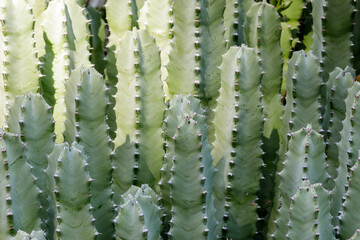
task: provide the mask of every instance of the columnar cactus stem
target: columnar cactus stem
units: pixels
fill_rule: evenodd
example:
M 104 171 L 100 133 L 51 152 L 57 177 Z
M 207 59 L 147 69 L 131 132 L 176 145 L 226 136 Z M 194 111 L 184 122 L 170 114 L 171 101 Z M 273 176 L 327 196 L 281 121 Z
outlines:
M 245 20 L 244 27 L 246 44 L 250 47 L 254 48 L 258 54 L 261 61 L 261 65 L 264 72 L 261 82 L 261 91 L 263 95 L 262 101 L 264 106 L 264 115 L 266 119 L 264 127 L 264 137 L 269 138 L 273 130 L 280 131 L 281 123 L 280 117 L 283 113 L 283 109 L 281 104 L 280 89 L 281 85 L 282 65 L 280 42 L 280 31 L 281 27 L 279 17 L 275 9 L 272 5 L 265 3 L 256 3 L 251 6 L 248 12 Z
M 347 239 L 351 237 L 356 231 L 356 229 L 360 229 L 360 211 L 359 207 L 358 200 L 360 196 L 360 188 L 359 190 L 360 182 L 360 169 L 359 164 L 360 158 L 350 170 L 348 182 L 348 190 L 345 196 L 345 200 L 343 204 L 343 211 L 339 217 L 340 225 L 340 239 Z
M 22 230 L 30 233 L 33 230 L 40 230 L 40 220 L 39 213 L 40 205 L 38 199 L 39 195 L 39 191 L 36 189 L 35 180 L 31 172 L 31 167 L 27 162 L 24 143 L 22 143 L 19 136 L 7 132 L 3 137 L 5 144 L 7 159 L 9 166 L 10 191 L 12 212 L 10 213 L 13 217 L 13 230 Z
M 278 206 L 274 206 L 277 210 L 279 207 L 278 217 L 275 222 L 277 227 L 276 230 L 272 236 L 276 239 L 286 239 L 286 235 L 288 231 L 288 227 L 287 224 L 289 220 L 288 212 L 291 204 L 291 199 L 301 185 L 303 179 L 308 179 L 311 184 L 318 183 L 326 183 L 328 176 L 325 163 L 325 145 L 323 141 L 323 137 L 312 129 L 310 125 L 305 128 L 301 129 L 294 133 L 292 133 L 292 136 L 289 142 L 289 147 L 283 169 L 280 173 L 281 182 L 279 188 L 280 188 L 281 196 Z
M 240 46 L 245 43 L 244 29 L 244 25 L 246 14 L 249 9 L 254 2 L 254 0 L 226 0 L 226 7 L 224 13 L 224 20 L 225 34 L 226 44 L 228 48 L 235 45 Z
M 291 205 L 289 211 L 290 215 L 289 228 L 289 233 L 286 235 L 291 239 L 298 239 L 302 238 L 307 239 L 315 239 L 316 231 L 316 227 L 315 222 L 317 217 L 316 208 L 316 199 L 315 195 L 316 195 L 315 189 L 308 184 L 304 184 L 304 187 L 300 187 L 296 194 L 292 198 Z
M 65 146 L 59 157 L 56 171 L 54 176 L 56 181 L 55 193 L 58 204 L 57 212 L 58 226 L 57 233 L 59 238 L 64 240 L 81 239 L 93 239 L 98 234 L 93 226 L 92 219 L 90 214 L 89 193 L 89 176 L 86 170 L 86 163 L 84 154 L 79 149 L 74 146 L 71 147 Z
M 289 230 L 287 237 L 291 239 L 298 239 L 302 238 L 307 239 L 324 239 L 335 240 L 332 230 L 329 202 L 329 193 L 319 184 L 310 185 L 309 182 L 303 182 L 303 184 L 292 198 L 289 213 L 290 213 Z
M 323 119 L 323 128 L 325 132 L 325 139 L 327 143 L 327 160 L 328 166 L 327 170 L 331 177 L 326 185 L 328 189 L 333 189 L 334 185 L 334 181 L 338 174 L 336 170 L 339 165 L 339 149 L 337 144 L 341 139 L 340 133 L 343 128 L 342 121 L 346 118 L 345 106 L 345 99 L 347 98 L 349 89 L 353 84 L 354 80 L 350 72 L 336 68 L 333 72 L 329 74 L 329 79 L 325 86 L 327 90 L 326 95 L 327 104 L 325 107 L 325 113 Z
M 118 159 L 115 161 L 127 161 L 127 167 L 134 161 L 136 165 L 132 164 L 136 171 L 136 180 L 140 183 L 147 183 L 152 187 L 156 188 L 157 183 L 160 179 L 160 170 L 162 165 L 164 153 L 162 135 L 162 126 L 165 108 L 160 69 L 161 64 L 159 51 L 154 40 L 147 31 L 139 30 L 141 31 L 133 30 L 133 32 L 127 32 L 124 37 L 120 40 L 116 54 L 117 60 L 118 79 L 115 110 L 117 128 L 114 143 L 116 148 L 124 144 L 128 137 L 132 146 L 128 153 L 128 157 L 124 154 L 120 157 L 124 160 Z
M 0 238 L 2 239 L 6 239 L 10 237 L 10 229 L 9 222 L 7 218 L 8 213 L 11 211 L 10 208 L 10 203 L 9 184 L 9 175 L 7 171 L 8 167 L 8 163 L 6 160 L 6 151 L 2 137 L 1 135 L 0 138 L 0 152 L 1 150 L 0 157 L 0 218 L 2 219 L 0 222 Z
M 6 75 L 6 83 L 8 95 L 8 101 L 12 104 L 16 95 L 19 95 L 31 92 L 37 92 L 39 85 L 39 75 L 38 61 L 36 57 L 36 51 L 34 45 L 33 31 L 34 19 L 33 15 L 31 14 L 30 7 L 25 0 L 16 1 L 12 0 L 5 1 L 4 18 L 4 38 L 6 47 L 5 58 L 1 61 L 6 62 L 6 67 L 5 71 Z
M 0 128 L 6 127 L 6 117 L 8 113 L 7 96 L 8 98 L 5 85 L 6 87 L 6 81 L 4 77 L 5 77 L 3 73 L 6 72 L 5 63 L 4 61 L 0 61 Z M 0 31 L 0 59 L 5 59 L 5 45 L 4 36 L 2 31 Z M 0 6 L 0 19 L 4 18 L 3 14 L 3 10 L 2 10 L 4 6 L 1 5 L 5 3 L 1 3 Z M 0 27 L 3 27 L 4 23 L 0 21 Z
M 225 5 L 223 0 L 194 0 L 190 1 L 174 1 L 172 6 L 174 15 L 174 26 L 172 30 L 174 37 L 172 44 L 172 49 L 169 56 L 170 60 L 168 68 L 169 74 L 168 81 L 169 91 L 171 95 L 178 94 L 192 94 L 200 98 L 203 108 L 206 109 L 207 122 L 209 126 L 208 138 L 210 143 L 214 141 L 212 121 L 214 116 L 213 110 L 216 105 L 216 100 L 220 86 L 220 72 L 218 67 L 221 63 L 221 56 L 225 51 L 225 40 L 223 36 L 223 31 L 222 18 Z
M 94 67 L 100 74 L 104 75 L 106 66 L 105 59 L 105 42 L 106 36 L 105 23 L 103 19 L 102 20 L 102 16 L 101 12 L 96 9 L 92 7 L 88 7 L 87 10 L 88 15 L 88 19 L 91 21 L 90 24 L 90 33 L 91 33 L 90 37 L 91 53 L 90 60 Z
M 139 239 L 160 240 L 160 229 L 162 224 L 160 218 L 160 209 L 158 206 L 158 196 L 151 188 L 146 185 L 142 185 L 141 188 L 133 186 L 122 196 L 124 203 L 120 205 L 119 213 L 115 220 L 116 234 L 116 239 Z
M 169 180 L 170 188 L 170 196 L 172 207 L 172 218 L 170 222 L 171 227 L 168 235 L 172 238 L 176 238 L 197 239 L 206 237 L 206 239 L 215 239 L 215 226 L 216 222 L 214 217 L 215 211 L 213 204 L 212 190 L 215 171 L 212 165 L 212 157 L 210 153 L 210 146 L 207 141 L 207 128 L 204 116 L 204 112 L 200 107 L 200 102 L 189 96 L 185 97 L 177 96 L 170 102 L 170 108 L 167 121 L 170 125 L 176 125 L 176 128 L 170 130 L 169 135 L 173 134 L 172 147 L 167 151 L 175 151 L 171 153 L 172 157 L 171 179 Z
M 312 0 L 312 6 L 313 26 L 313 45 L 312 43 L 311 49 L 316 57 L 319 59 L 320 63 L 324 64 L 323 63 L 323 49 L 324 45 L 323 28 L 324 11 L 323 7 L 325 3 L 325 0 Z
M 257 206 L 256 201 L 256 195 L 259 189 L 261 173 L 260 169 L 262 164 L 262 157 L 261 143 L 263 126 L 264 122 L 262 111 L 260 85 L 261 75 L 261 68 L 255 50 L 243 46 L 240 48 L 231 48 L 224 57 L 221 67 L 222 83 L 214 120 L 216 137 L 212 153 L 214 157 L 214 165 L 222 170 L 217 172 L 217 181 L 214 190 L 217 208 L 217 217 L 222 213 L 224 214 L 226 235 L 231 238 L 247 239 L 255 234 L 257 217 L 256 210 Z M 226 189 L 226 195 L 232 196 L 225 202 L 225 187 Z M 251 179 L 246 176 L 252 175 Z M 223 221 L 218 219 L 220 223 Z
M 345 186 L 348 180 L 348 166 L 352 167 L 355 163 L 358 157 L 358 141 L 355 140 L 359 138 L 359 134 L 357 128 L 354 128 L 358 123 L 360 119 L 358 115 L 359 111 L 358 101 L 360 88 L 360 84 L 355 82 L 353 86 L 349 90 L 348 96 L 345 101 L 346 110 L 346 114 L 345 118 L 342 122 L 343 128 L 340 133 L 342 139 L 336 144 L 339 149 L 339 166 L 337 169 L 337 176 L 335 180 L 335 185 L 332 191 L 331 206 L 331 213 L 333 216 L 332 222 L 335 227 L 339 226 L 339 213 L 342 208 L 342 199 L 346 191 L 346 187 Z
M 50 224 L 54 216 L 46 212 L 49 207 L 48 197 L 49 195 L 49 190 L 46 183 L 46 179 L 45 171 L 48 165 L 48 160 L 47 156 L 52 152 L 54 143 L 53 129 L 54 129 L 53 121 L 51 113 L 51 109 L 40 95 L 28 94 L 30 95 L 25 96 L 21 108 L 21 113 L 20 124 L 22 136 L 22 140 L 25 145 L 25 153 L 27 161 L 31 166 L 31 172 L 36 180 L 36 185 L 40 192 L 39 198 L 41 209 L 40 207 L 41 228 L 50 236 L 54 229 L 54 226 Z
M 286 103 L 283 119 L 283 127 L 282 131 L 284 135 L 290 132 L 294 132 L 310 124 L 315 131 L 320 131 L 320 105 L 319 100 L 322 80 L 320 74 L 321 71 L 319 63 L 315 56 L 310 52 L 306 53 L 303 51 L 299 52 L 295 52 L 288 64 L 288 70 L 286 74 L 286 82 L 287 86 Z M 309 86 L 313 86 L 310 89 Z
M 47 41 L 48 52 L 44 59 L 45 61 L 42 67 L 42 73 L 44 76 L 42 79 L 42 87 L 41 91 L 44 95 L 44 97 L 48 104 L 53 107 L 53 114 L 55 122 L 55 128 L 56 142 L 59 143 L 63 142 L 63 132 L 65 129 L 65 121 L 66 117 L 65 112 L 65 102 L 64 98 L 65 92 L 65 83 L 68 79 L 70 75 L 70 61 L 67 37 L 68 37 L 66 22 L 66 8 L 64 0 L 50 2 L 48 8 L 44 13 L 43 26 L 46 43 Z M 46 61 L 47 57 L 50 62 Z M 48 79 L 52 79 L 49 83 Z
M 110 128 L 110 136 L 113 140 L 116 136 L 115 132 L 117 127 L 116 124 L 116 118 L 114 110 L 116 100 L 114 98 L 117 92 L 116 85 L 118 81 L 117 75 L 118 75 L 116 64 L 115 52 L 117 49 L 118 41 L 124 36 L 126 32 L 138 27 L 137 19 L 139 15 L 138 11 L 141 9 L 142 4 L 144 4 L 144 1 L 128 0 L 121 1 L 115 0 L 110 0 L 106 2 L 107 21 L 109 28 L 110 32 L 110 36 L 108 38 L 107 50 L 106 63 L 106 81 L 109 88 L 109 97 L 110 105 L 108 109 L 108 124 Z
M 147 0 L 144 4 L 140 11 L 139 22 L 139 28 L 148 30 L 148 32 L 155 37 L 156 41 L 161 53 L 161 77 L 163 84 L 166 99 L 170 98 L 168 89 L 166 81 L 168 76 L 168 72 L 166 67 L 169 62 L 169 52 L 171 51 L 170 38 L 170 31 L 173 24 L 172 13 L 171 6 L 174 0 Z
M 352 49 L 353 54 L 354 58 L 352 62 L 358 76 L 360 73 L 360 1 L 356 0 L 354 4 L 354 25 L 352 33 L 352 38 L 351 40 L 353 44 Z
M 325 83 L 327 80 L 330 72 L 332 72 L 335 67 L 344 68 L 351 65 L 352 54 L 351 49 L 351 37 L 353 21 L 353 7 L 352 0 L 345 0 L 340 2 L 336 0 L 326 0 L 323 5 L 324 9 L 324 20 L 322 26 L 324 30 L 323 35 L 324 42 L 323 51 L 324 49 L 323 55 L 324 67 L 323 65 L 324 73 L 323 78 Z
M 96 239 L 111 239 L 114 233 L 114 228 L 112 220 L 114 218 L 112 210 L 111 193 L 110 183 L 111 179 L 110 144 L 106 122 L 106 113 L 108 102 L 104 81 L 97 71 L 93 69 L 84 70 L 81 75 L 82 80 L 79 85 L 78 93 L 75 99 L 77 107 L 75 117 L 77 120 L 77 134 L 76 139 L 79 144 L 83 146 L 82 152 L 87 156 L 86 161 L 88 165 L 87 168 L 91 178 L 90 189 L 92 210 L 91 212 L 95 220 L 94 223 L 99 234 Z
M 174 16 L 174 26 L 172 30 L 174 37 L 172 40 L 172 49 L 169 56 L 170 60 L 168 67 L 168 72 L 169 74 L 167 82 L 169 87 L 169 91 L 171 95 L 181 94 L 185 95 L 188 94 L 199 95 L 198 87 L 200 83 L 200 38 L 200 18 L 201 4 L 200 0 L 178 0 L 173 2 L 172 8 Z

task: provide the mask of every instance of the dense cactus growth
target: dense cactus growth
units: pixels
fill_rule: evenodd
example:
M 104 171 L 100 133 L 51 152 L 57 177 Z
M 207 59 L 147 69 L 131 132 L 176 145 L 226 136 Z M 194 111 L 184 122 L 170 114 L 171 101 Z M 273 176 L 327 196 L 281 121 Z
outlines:
M 93 1 L 77 0 L 2 0 L 0 7 L 0 240 L 30 239 L 47 240 L 67 239 L 102 240 L 125 239 L 324 239 L 360 239 L 360 169 L 359 164 L 360 148 L 359 19 L 359 1 L 343 0 L 122 0 Z

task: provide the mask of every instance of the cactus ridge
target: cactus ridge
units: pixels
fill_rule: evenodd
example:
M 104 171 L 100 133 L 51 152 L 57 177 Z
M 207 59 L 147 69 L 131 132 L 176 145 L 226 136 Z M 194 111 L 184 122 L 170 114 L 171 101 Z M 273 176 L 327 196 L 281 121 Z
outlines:
M 124 203 L 120 205 L 120 209 L 115 221 L 117 231 L 116 232 L 116 237 L 122 239 L 160 239 L 160 230 L 162 222 L 161 223 L 160 217 L 161 213 L 158 204 L 158 195 L 147 185 L 142 185 L 141 188 L 133 186 L 125 193 L 122 196 Z
M 226 44 L 228 48 L 235 45 L 240 46 L 245 43 L 244 28 L 245 17 L 247 12 L 255 1 L 251 0 L 226 0 L 224 15 L 224 23 L 225 31 L 224 35 L 226 39 Z
M 55 192 L 57 203 L 57 213 L 58 227 L 56 231 L 59 239 L 77 239 L 82 238 L 89 239 L 93 239 L 97 233 L 92 223 L 93 219 L 90 214 L 89 183 L 90 178 L 86 170 L 86 164 L 83 152 L 75 146 L 65 146 L 62 151 L 57 162 L 57 168 L 55 174 L 54 173 L 56 183 Z
M 347 193 L 345 195 L 345 200 L 343 204 L 343 211 L 339 217 L 340 227 L 339 235 L 340 233 L 340 238 L 347 239 L 351 237 L 356 231 L 359 227 L 359 223 L 358 219 L 359 217 L 357 200 L 359 197 L 359 191 L 358 187 L 359 181 L 359 176 L 360 170 L 358 160 L 350 170 L 349 173 L 350 176 L 348 180 L 348 184 L 349 184 Z
M 323 136 L 313 130 L 309 124 L 307 127 L 299 130 L 292 134 L 289 143 L 289 147 L 283 169 L 280 173 L 281 182 L 279 187 L 281 194 L 279 209 L 279 214 L 277 220 L 276 219 L 277 228 L 275 232 L 275 237 L 283 239 L 288 232 L 288 228 L 287 224 L 289 220 L 289 216 L 288 212 L 291 204 L 291 199 L 295 194 L 298 188 L 302 186 L 302 180 L 309 180 L 310 184 L 320 183 L 325 184 L 329 177 L 326 171 L 326 165 L 325 161 L 326 157 L 325 152 L 325 145 L 323 141 Z
M 6 159 L 8 162 L 9 167 L 8 172 L 9 172 L 10 190 L 11 204 L 12 210 L 10 214 L 12 217 L 12 227 L 15 231 L 20 230 L 30 232 L 33 230 L 40 230 L 40 218 L 39 214 L 40 204 L 38 200 L 39 194 L 39 190 L 36 188 L 35 179 L 31 173 L 31 166 L 27 162 L 24 143 L 22 142 L 17 134 L 6 133 L 2 135 L 6 150 Z
M 36 51 L 34 45 L 33 31 L 34 19 L 27 1 L 23 0 L 20 1 L 9 0 L 5 1 L 3 12 L 4 18 L 3 26 L 4 30 L 4 41 L 6 48 L 5 57 L 3 61 L 6 63 L 5 68 L 6 81 L 8 96 L 8 100 L 11 104 L 14 100 L 15 96 L 31 92 L 35 92 L 38 90 L 39 72 L 39 67 L 36 55 Z
M 87 168 L 90 178 L 92 179 L 90 184 L 91 204 L 93 208 L 91 212 L 96 221 L 94 223 L 97 230 L 100 234 L 96 239 L 109 239 L 113 235 L 114 227 L 112 221 L 113 217 L 111 197 L 110 196 L 111 190 L 110 186 L 111 176 L 110 145 L 106 122 L 106 110 L 108 102 L 105 85 L 101 76 L 94 68 L 83 70 L 81 76 L 81 81 L 78 86 L 78 92 L 77 96 L 75 117 L 78 121 L 77 130 L 78 134 L 77 141 L 83 148 L 83 153 L 87 156 L 86 161 L 88 165 Z
M 328 190 L 334 188 L 334 180 L 338 176 L 336 169 L 339 165 L 339 149 L 337 144 L 341 139 L 340 131 L 343 129 L 342 121 L 345 119 L 345 100 L 348 95 L 349 88 L 353 85 L 354 80 L 350 72 L 337 68 L 331 73 L 328 82 L 326 83 L 327 87 L 327 103 L 324 116 L 323 128 L 326 132 L 326 136 L 325 138 L 327 145 L 326 153 L 327 155 L 327 161 L 328 165 L 327 170 L 331 177 L 327 185 Z

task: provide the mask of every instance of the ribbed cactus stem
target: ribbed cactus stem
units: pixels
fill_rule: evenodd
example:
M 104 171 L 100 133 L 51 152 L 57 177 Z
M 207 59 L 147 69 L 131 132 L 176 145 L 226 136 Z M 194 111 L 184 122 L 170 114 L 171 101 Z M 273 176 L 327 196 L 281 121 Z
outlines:
M 77 131 L 76 141 L 83 147 L 82 152 L 87 156 L 86 161 L 88 165 L 87 168 L 90 178 L 92 179 L 90 184 L 91 204 L 93 208 L 91 212 L 95 220 L 94 223 L 99 234 L 96 239 L 111 239 L 114 233 L 114 228 L 112 220 L 114 218 L 112 210 L 111 193 L 110 183 L 111 177 L 110 145 L 106 121 L 106 111 L 108 103 L 106 88 L 102 77 L 98 74 L 94 68 L 86 69 L 81 73 L 81 81 L 78 87 L 78 93 L 76 99 L 76 106 L 75 117 L 77 121 Z
M 352 0 L 345 0 L 340 2 L 336 0 L 326 0 L 323 5 L 324 17 L 322 24 L 324 44 L 323 47 L 324 74 L 323 75 L 324 82 L 326 82 L 328 78 L 330 72 L 332 72 L 335 67 L 344 68 L 351 65 L 352 54 L 351 49 L 351 37 L 353 22 L 353 9 L 354 9 Z
M 334 183 L 335 183 L 334 189 L 332 190 L 331 209 L 331 213 L 333 216 L 332 222 L 334 226 L 339 226 L 339 212 L 342 208 L 342 199 L 344 195 L 346 190 L 345 186 L 348 180 L 348 166 L 352 167 L 355 163 L 357 159 L 358 155 L 357 141 L 356 140 L 359 136 L 359 135 L 355 127 L 360 118 L 357 116 L 359 111 L 358 100 L 359 98 L 360 84 L 355 82 L 353 86 L 349 90 L 348 96 L 345 101 L 346 109 L 346 114 L 344 119 L 342 122 L 343 128 L 340 133 L 341 139 L 337 144 L 339 151 L 339 166 L 337 169 L 337 176 Z
M 21 142 L 19 135 L 15 135 L 10 133 L 3 134 L 6 151 L 6 159 L 9 165 L 9 177 L 10 185 L 11 207 L 12 211 L 8 213 L 12 218 L 12 227 L 15 231 L 20 230 L 30 232 L 33 230 L 40 230 L 40 219 L 39 214 L 40 204 L 38 200 L 39 192 L 35 184 L 35 180 L 31 172 L 31 167 L 27 162 L 27 158 L 25 152 L 25 147 L 23 142 Z
M 244 25 L 246 14 L 249 9 L 254 2 L 254 0 L 226 0 L 226 7 L 224 13 L 224 21 L 226 44 L 228 48 L 235 45 L 239 46 L 245 43 L 244 30 Z
M 122 196 L 124 203 L 120 205 L 119 212 L 115 220 L 116 235 L 116 239 L 147 239 L 156 240 L 160 239 L 160 232 L 162 223 L 160 219 L 160 209 L 158 206 L 158 195 L 147 185 L 142 185 L 141 188 L 133 186 Z
M 110 33 L 107 46 L 106 67 L 105 74 L 106 72 L 106 81 L 109 88 L 109 97 L 110 105 L 108 109 L 108 124 L 110 128 L 110 135 L 113 140 L 116 136 L 115 132 L 117 128 L 116 121 L 117 116 L 115 114 L 114 108 L 116 103 L 115 96 L 118 90 L 116 86 L 118 82 L 118 72 L 117 72 L 115 52 L 118 48 L 118 41 L 125 35 L 127 31 L 130 31 L 134 28 L 138 28 L 137 19 L 138 15 L 138 11 L 142 7 L 137 5 L 139 3 L 140 5 L 144 3 L 144 1 L 129 0 L 120 1 L 114 0 L 108 0 L 105 5 L 106 11 L 107 22 L 109 27 Z M 126 191 L 129 186 L 124 190 Z
M 257 206 L 256 201 L 256 195 L 259 189 L 261 174 L 262 159 L 261 140 L 263 133 L 264 118 L 262 112 L 260 85 L 261 75 L 261 68 L 255 50 L 244 46 L 240 47 L 232 47 L 223 58 L 223 62 L 221 66 L 222 86 L 220 90 L 220 95 L 215 113 L 215 134 L 216 138 L 212 152 L 215 166 L 220 169 L 216 172 L 215 194 L 215 203 L 217 207 L 217 217 L 220 224 L 223 220 L 219 216 L 222 211 L 225 223 L 226 236 L 233 238 L 237 235 L 241 239 L 245 239 L 251 237 L 255 233 L 257 217 L 256 210 Z M 226 195 L 232 196 L 226 199 Z M 248 178 L 249 174 L 253 177 Z M 246 175 L 244 171 L 248 172 Z
M 273 130 L 280 131 L 281 123 L 280 117 L 283 113 L 283 109 L 281 103 L 280 90 L 282 79 L 281 80 L 282 70 L 282 63 L 280 43 L 280 31 L 281 27 L 279 17 L 275 8 L 271 5 L 264 2 L 253 4 L 247 13 L 244 25 L 245 38 L 247 46 L 254 48 L 258 54 L 261 60 L 261 64 L 264 74 L 261 80 L 261 91 L 263 95 L 262 101 L 264 106 L 263 112 L 266 119 L 264 127 L 264 137 L 269 138 Z
M 0 74 L 0 127 L 2 128 L 6 127 L 6 117 L 8 113 L 8 108 L 7 101 L 8 95 L 6 91 L 6 81 L 3 74 Z M 1 30 L 0 35 L 0 59 L 5 59 L 5 44 L 3 32 Z M 0 61 L 0 72 L 2 73 L 6 72 L 4 61 Z M 4 19 L 3 12 L 3 7 L 4 6 L 0 5 L 0 19 Z M 3 26 L 3 22 L 1 21 L 0 20 L 0 24 L 1 28 Z
M 162 130 L 163 119 L 165 108 L 160 69 L 161 64 L 159 51 L 154 40 L 147 31 L 133 29 L 133 32 L 127 32 L 124 37 L 118 44 L 118 51 L 116 52 L 118 76 L 117 93 L 115 97 L 116 100 L 115 111 L 117 117 L 116 121 L 117 127 L 116 133 L 117 135 L 114 141 L 115 148 L 123 146 L 129 138 L 131 146 L 127 151 L 127 155 L 123 154 L 115 161 L 127 161 L 126 165 L 130 168 L 131 164 L 135 171 L 134 180 L 140 183 L 148 183 L 151 187 L 156 188 L 161 175 L 160 170 L 162 166 L 164 153 L 163 149 Z
M 3 221 L 0 221 L 0 238 L 5 239 L 6 239 L 11 236 L 10 235 L 10 229 L 9 222 L 7 218 L 8 214 L 11 210 L 10 209 L 11 200 L 9 192 L 9 175 L 7 171 L 8 167 L 8 163 L 6 159 L 6 150 L 4 144 L 4 142 L 1 135 L 0 136 L 0 190 L 0 217 Z
M 170 99 L 168 87 L 166 82 L 168 75 L 168 71 L 166 67 L 169 62 L 169 52 L 171 51 L 170 38 L 170 31 L 173 24 L 172 11 L 171 6 L 174 0 L 148 0 L 150 1 L 145 1 L 144 6 L 141 8 L 139 16 L 139 28 L 148 30 L 148 32 L 155 37 L 156 41 L 161 53 L 161 78 L 163 82 L 163 86 L 166 99 Z
M 30 7 L 26 0 L 17 1 L 10 0 L 5 1 L 4 10 L 4 20 L 3 30 L 4 28 L 5 55 L 3 62 L 6 62 L 6 68 L 4 72 L 6 75 L 6 82 L 8 98 L 11 105 L 14 100 L 15 96 L 31 92 L 37 92 L 39 85 L 39 79 L 38 62 L 35 51 L 33 33 L 34 18 L 31 12 Z
M 57 209 L 58 228 L 56 230 L 58 238 L 67 240 L 76 239 L 94 239 L 95 235 L 98 234 L 93 226 L 93 220 L 90 214 L 89 183 L 90 178 L 86 170 L 85 155 L 75 146 L 70 147 L 65 145 L 59 157 L 56 171 L 54 177 L 56 182 L 55 193 L 58 204 Z
M 325 112 L 323 120 L 323 128 L 326 132 L 325 137 L 326 142 L 327 140 L 327 160 L 328 166 L 327 170 L 331 177 L 326 185 L 328 189 L 334 189 L 334 181 L 338 174 L 336 170 L 339 165 L 339 148 L 337 144 L 341 139 L 340 133 L 343 128 L 342 121 L 345 119 L 346 115 L 344 110 L 346 106 L 345 104 L 345 100 L 348 96 L 349 89 L 353 84 L 354 80 L 351 73 L 346 70 L 348 69 L 342 70 L 337 67 L 334 71 L 329 74 L 329 79 L 325 86 L 327 91 L 326 96 L 327 104 L 325 107 Z
M 42 67 L 45 76 L 42 81 L 42 88 L 41 92 L 43 93 L 48 104 L 53 106 L 53 114 L 55 122 L 55 128 L 56 142 L 59 143 L 63 142 L 63 133 L 65 129 L 65 123 L 66 115 L 64 95 L 65 95 L 65 82 L 69 79 L 70 73 L 70 60 L 68 44 L 69 44 L 67 40 L 68 36 L 67 28 L 66 7 L 64 0 L 59 0 L 61 1 L 50 2 L 47 9 L 44 13 L 43 26 L 46 41 L 49 48 L 49 54 L 48 59 Z M 54 79 L 49 83 L 47 79 Z
M 40 95 L 36 95 L 31 93 L 23 98 L 24 100 L 21 106 L 21 116 L 19 121 L 22 135 L 22 140 L 25 145 L 25 154 L 27 161 L 31 166 L 31 172 L 36 180 L 36 185 L 40 192 L 39 198 L 40 204 L 40 215 L 42 228 L 49 236 L 53 232 L 54 227 L 51 223 L 54 216 L 48 213 L 49 203 L 48 198 L 49 194 L 49 190 L 46 183 L 46 179 L 45 170 L 48 165 L 48 160 L 47 156 L 52 152 L 54 141 L 53 131 L 54 127 L 53 120 L 51 113 L 51 109 Z M 50 236 L 49 239 L 53 239 Z
M 340 227 L 340 231 L 339 231 L 341 239 L 347 239 L 351 237 L 360 227 L 359 213 L 359 209 L 358 200 L 360 196 L 360 191 L 359 187 L 360 181 L 360 176 L 359 159 L 355 164 L 350 170 L 349 173 L 348 188 L 347 192 L 344 196 L 345 200 L 343 204 L 343 210 L 339 217 Z
M 289 221 L 289 216 L 288 212 L 290 208 L 291 199 L 295 194 L 298 188 L 302 186 L 302 180 L 309 180 L 310 184 L 320 183 L 325 184 L 329 177 L 326 171 L 325 157 L 326 159 L 325 150 L 325 144 L 323 141 L 323 136 L 312 129 L 310 125 L 305 128 L 301 129 L 294 133 L 291 133 L 291 137 L 289 142 L 289 146 L 285 161 L 283 170 L 279 173 L 281 181 L 279 188 L 280 188 L 281 197 L 279 201 L 279 209 L 278 216 L 275 222 L 277 226 L 273 236 L 277 239 L 286 239 L 286 235 L 289 230 L 287 224 Z
M 201 4 L 200 0 L 180 0 L 178 1 L 174 1 L 172 7 L 174 18 L 174 26 L 172 30 L 174 37 L 171 44 L 172 48 L 169 57 L 170 61 L 168 67 L 169 76 L 167 81 L 169 89 L 170 95 L 183 94 L 189 94 L 198 95 L 199 91 L 198 89 L 200 82 L 200 18 Z
M 316 222 L 317 214 L 318 210 L 316 209 L 317 205 L 316 198 L 317 198 L 315 190 L 309 183 L 305 183 L 304 186 L 300 187 L 296 194 L 292 197 L 291 204 L 289 211 L 290 215 L 289 227 L 289 231 L 287 235 L 288 238 L 293 239 L 305 238 L 306 239 L 315 239 L 316 234 L 317 230 Z

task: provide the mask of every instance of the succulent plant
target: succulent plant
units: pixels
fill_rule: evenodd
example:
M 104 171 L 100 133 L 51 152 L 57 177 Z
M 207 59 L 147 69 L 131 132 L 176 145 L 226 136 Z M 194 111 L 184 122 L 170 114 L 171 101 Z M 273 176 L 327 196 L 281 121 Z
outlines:
M 0 192 L 0 239 L 105 239 L 360 239 L 359 180 L 360 123 L 359 106 L 360 87 L 359 80 L 359 1 L 313 0 L 260 1 L 248 0 L 108 0 L 105 5 L 82 0 L 4 0 L 0 2 Z

